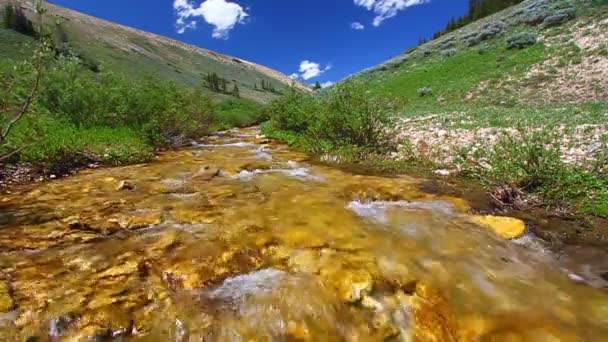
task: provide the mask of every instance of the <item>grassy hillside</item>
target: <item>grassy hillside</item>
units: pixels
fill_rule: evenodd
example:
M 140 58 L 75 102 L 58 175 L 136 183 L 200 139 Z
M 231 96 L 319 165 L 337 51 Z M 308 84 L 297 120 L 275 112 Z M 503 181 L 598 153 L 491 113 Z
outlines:
M 170 39 L 101 20 L 47 3 L 39 13 L 30 1 L 0 1 L 0 67 L 0 188 L 20 176 L 30 177 L 62 175 L 79 168 L 94 165 L 116 165 L 150 160 L 158 149 L 182 146 L 215 130 L 257 124 L 265 119 L 263 103 L 278 97 L 294 83 L 290 78 L 274 70 L 246 61 L 192 46 Z M 309 90 L 307 86 L 295 82 L 295 89 L 305 92 Z
M 369 160 L 391 167 L 414 164 L 427 166 L 441 176 L 459 175 L 474 178 L 487 185 L 497 205 L 504 208 L 534 205 L 543 205 L 561 213 L 581 212 L 608 217 L 608 37 L 608 3 L 603 0 L 527 0 L 406 51 L 383 63 L 356 74 L 310 98 L 292 93 L 271 105 L 271 120 L 265 127 L 266 132 L 308 150 L 358 161 Z
M 289 77 L 277 71 L 245 60 L 189 45 L 172 39 L 109 22 L 49 3 L 44 6 L 49 10 L 44 21 L 63 48 L 69 49 L 71 54 L 78 56 L 89 66 L 102 71 L 106 70 L 127 73 L 135 75 L 150 74 L 165 80 L 175 81 L 190 86 L 201 85 L 206 73 L 215 73 L 232 83 L 237 83 L 240 89 L 241 96 L 265 102 L 279 95 L 271 91 L 254 90 L 259 88 L 262 80 L 271 84 L 278 91 L 287 87 L 293 82 Z M 28 50 L 29 37 L 10 30 L 0 29 L 0 58 L 17 58 L 29 55 Z M 4 8 L 8 2 L 21 6 L 30 19 L 34 18 L 32 2 L 26 0 L 0 0 L 0 8 Z M 297 83 L 299 89 L 308 90 L 307 86 Z
M 449 109 L 453 106 L 464 105 L 513 107 L 519 105 L 541 105 L 593 102 L 605 102 L 608 98 L 608 38 L 605 33 L 608 29 L 608 10 L 600 1 L 568 0 L 527 0 L 520 4 L 464 27 L 420 46 L 412 48 L 382 64 L 363 71 L 352 77 L 365 80 L 374 93 L 401 98 L 405 115 Z M 431 96 L 422 96 L 417 91 L 422 88 L 432 88 Z M 522 46 L 517 46 L 516 39 L 525 40 Z

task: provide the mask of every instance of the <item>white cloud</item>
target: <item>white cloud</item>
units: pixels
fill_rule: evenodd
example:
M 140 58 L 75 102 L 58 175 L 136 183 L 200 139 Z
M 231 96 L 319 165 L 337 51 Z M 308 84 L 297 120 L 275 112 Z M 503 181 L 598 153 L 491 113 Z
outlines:
M 321 87 L 324 88 L 326 88 L 332 86 L 334 83 L 332 81 L 329 81 L 321 83 Z
M 377 27 L 380 26 L 383 21 L 387 19 L 395 16 L 400 11 L 412 6 L 420 5 L 430 1 L 431 0 L 354 0 L 354 4 L 365 8 L 370 11 L 373 11 L 376 16 L 375 16 L 373 21 L 373 25 Z
M 351 29 L 356 30 L 364 30 L 365 28 L 365 26 L 359 22 L 355 22 L 351 23 Z
M 196 28 L 196 17 L 201 17 L 209 24 L 214 26 L 212 37 L 219 39 L 227 39 L 229 35 L 229 31 L 233 29 L 237 23 L 242 23 L 249 16 L 241 6 L 234 2 L 229 2 L 225 0 L 204 0 L 197 8 L 188 0 L 174 0 L 173 6 L 177 17 L 176 24 L 177 32 L 181 34 L 187 30 Z
M 306 60 L 305 60 L 300 63 L 299 73 L 295 73 L 290 76 L 295 79 L 299 79 L 308 80 L 319 76 L 325 72 L 331 69 L 331 65 L 324 66 L 326 67 L 321 69 L 321 65 L 318 63 Z

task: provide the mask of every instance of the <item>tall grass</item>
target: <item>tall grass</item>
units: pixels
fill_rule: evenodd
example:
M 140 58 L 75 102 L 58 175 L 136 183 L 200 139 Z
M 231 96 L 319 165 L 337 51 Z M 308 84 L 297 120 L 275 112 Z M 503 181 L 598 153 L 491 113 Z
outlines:
M 323 92 L 316 97 L 299 93 L 293 89 L 289 90 L 285 95 L 269 104 L 267 110 L 267 114 L 270 120 L 264 125 L 263 129 L 266 134 L 287 140 L 301 148 L 318 153 L 328 152 L 351 151 L 367 153 L 383 153 L 396 148 L 391 139 L 390 128 L 395 112 L 394 102 L 378 97 L 370 96 L 364 84 L 354 81 L 346 81 Z
M 250 100 L 234 99 L 218 104 L 210 93 L 200 87 L 192 89 L 172 82 L 162 82 L 150 76 L 135 77 L 117 73 L 92 73 L 76 59 L 60 58 L 47 62 L 41 85 L 29 112 L 17 125 L 5 144 L 0 147 L 0 155 L 27 146 L 7 162 L 19 162 L 69 163 L 71 158 L 86 156 L 108 164 L 132 163 L 150 159 L 155 148 L 169 146 L 179 146 L 188 141 L 208 134 L 210 130 L 249 125 L 261 121 L 260 112 L 262 105 Z M 9 93 L 7 105 L 18 105 L 28 92 L 34 72 L 31 63 L 2 60 L 0 64 L 0 92 Z M 0 122 L 10 118 L 2 116 Z

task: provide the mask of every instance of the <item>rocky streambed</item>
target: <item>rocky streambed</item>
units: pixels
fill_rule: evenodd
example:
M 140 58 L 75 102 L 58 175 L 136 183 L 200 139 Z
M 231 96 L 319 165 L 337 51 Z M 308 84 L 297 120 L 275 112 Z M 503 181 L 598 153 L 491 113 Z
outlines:
M 464 199 L 420 191 L 424 179 L 403 176 L 390 178 L 353 173 L 310 162 L 307 155 L 291 151 L 285 146 L 256 138 L 257 129 L 243 129 L 217 135 L 187 149 L 163 153 L 154 163 L 116 168 L 84 171 L 73 177 L 15 189 L 0 196 L 0 340 L 65 341 L 94 340 L 215 341 L 265 340 L 337 341 L 452 341 L 461 340 L 598 341 L 608 335 L 608 295 L 599 282 L 597 288 L 580 283 L 580 277 L 532 236 L 518 219 L 474 215 Z

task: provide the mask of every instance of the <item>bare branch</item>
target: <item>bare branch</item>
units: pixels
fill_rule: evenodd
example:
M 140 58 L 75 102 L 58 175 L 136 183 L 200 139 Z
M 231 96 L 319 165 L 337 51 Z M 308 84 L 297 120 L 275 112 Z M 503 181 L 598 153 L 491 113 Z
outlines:
M 31 88 L 30 92 L 27 98 L 14 118 L 10 121 L 5 130 L 0 136 L 0 143 L 4 142 L 6 138 L 16 123 L 26 114 L 38 91 L 42 77 L 43 61 L 41 56 L 38 56 L 38 59 L 36 67 L 36 76 Z
M 20 152 L 25 149 L 30 147 L 34 145 L 37 142 L 32 142 L 30 143 L 25 145 L 19 148 L 14 150 L 6 155 L 0 156 L 0 162 L 2 162 L 7 159 Z

